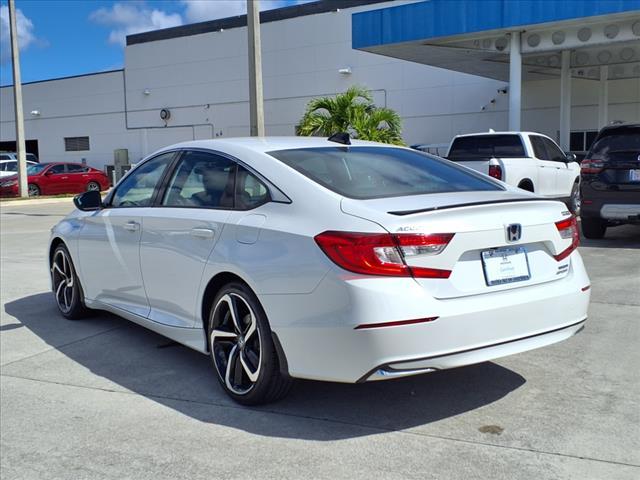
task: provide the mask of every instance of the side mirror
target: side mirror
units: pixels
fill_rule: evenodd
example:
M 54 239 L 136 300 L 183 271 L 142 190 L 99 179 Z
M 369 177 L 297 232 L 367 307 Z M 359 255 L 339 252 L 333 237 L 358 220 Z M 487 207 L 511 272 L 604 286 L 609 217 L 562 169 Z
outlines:
M 567 163 L 574 162 L 578 161 L 577 160 L 577 158 L 575 154 L 573 153 L 567 153 L 566 155 L 566 159 Z
M 73 200 L 74 204 L 79 210 L 84 211 L 92 211 L 97 210 L 103 207 L 101 193 L 97 191 L 88 191 L 76 196 Z
M 49 176 L 53 175 L 53 172 L 51 170 L 47 170 L 44 174 L 45 176 Z

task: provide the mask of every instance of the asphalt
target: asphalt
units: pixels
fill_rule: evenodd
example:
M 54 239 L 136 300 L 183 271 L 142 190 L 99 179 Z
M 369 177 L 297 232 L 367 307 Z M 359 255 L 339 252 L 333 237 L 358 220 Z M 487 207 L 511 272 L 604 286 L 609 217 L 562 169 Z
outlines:
M 89 320 L 67 321 L 58 314 L 49 288 L 45 253 L 49 230 L 71 207 L 63 203 L 0 205 L 1 300 L 0 337 L 0 477 L 4 479 L 111 479 L 288 478 L 375 479 L 640 479 L 640 227 L 627 226 L 611 229 L 604 241 L 584 241 L 580 248 L 592 281 L 592 299 L 587 326 L 579 335 L 557 345 L 478 365 L 400 380 L 360 385 L 347 385 L 299 381 L 284 401 L 258 408 L 239 407 L 225 396 L 214 377 L 206 357 L 112 315 L 99 314 Z

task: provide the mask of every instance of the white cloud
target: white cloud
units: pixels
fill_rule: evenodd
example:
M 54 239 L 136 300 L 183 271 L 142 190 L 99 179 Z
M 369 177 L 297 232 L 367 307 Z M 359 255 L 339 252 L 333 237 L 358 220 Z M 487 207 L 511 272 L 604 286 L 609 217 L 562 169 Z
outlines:
M 181 0 L 185 7 L 185 17 L 188 23 L 193 23 L 200 22 L 246 14 L 246 0 Z M 311 0 L 262 0 L 260 3 L 261 10 L 267 10 L 284 7 L 295 4 L 305 3 Z
M 108 26 L 113 27 L 109 35 L 109 43 L 125 46 L 126 42 L 126 36 L 132 34 L 178 26 L 183 23 L 181 15 L 177 13 L 170 14 L 162 10 L 148 8 L 142 3 L 116 3 L 110 8 L 101 8 L 91 13 L 90 18 L 93 21 Z
M 10 35 L 9 10 L 7 4 L 0 6 L 0 64 L 3 65 L 11 61 L 11 46 Z M 31 44 L 35 43 L 37 39 L 34 33 L 34 26 L 31 20 L 24 15 L 20 9 L 16 9 L 17 32 L 18 38 L 18 43 L 20 51 L 26 50 Z

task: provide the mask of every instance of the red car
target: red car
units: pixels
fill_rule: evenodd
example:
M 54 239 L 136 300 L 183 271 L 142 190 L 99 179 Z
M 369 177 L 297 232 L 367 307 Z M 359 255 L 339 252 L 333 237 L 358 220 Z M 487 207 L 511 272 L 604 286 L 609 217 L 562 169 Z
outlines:
M 27 170 L 28 176 L 28 188 L 29 196 L 52 195 L 71 193 L 79 193 L 91 190 L 100 191 L 108 189 L 110 185 L 109 178 L 100 170 L 77 163 L 41 163 L 34 165 L 30 165 Z M 0 179 L 0 196 L 15 196 L 19 195 L 17 175 Z

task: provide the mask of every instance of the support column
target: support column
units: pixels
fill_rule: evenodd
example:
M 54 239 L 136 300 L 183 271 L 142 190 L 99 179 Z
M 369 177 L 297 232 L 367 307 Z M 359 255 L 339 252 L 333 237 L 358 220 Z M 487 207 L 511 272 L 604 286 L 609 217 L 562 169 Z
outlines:
M 560 91 L 560 146 L 563 151 L 569 151 L 570 147 L 571 110 L 571 82 L 570 59 L 571 52 L 565 49 L 562 53 L 561 68 Z
M 264 117 L 263 90 L 262 74 L 261 55 L 260 15 L 260 5 L 259 0 L 247 0 L 247 17 L 248 39 L 249 73 L 250 136 L 265 136 Z
M 598 111 L 598 128 L 602 128 L 608 124 L 608 66 L 601 66 L 600 69 L 599 92 Z
M 28 187 L 24 125 L 21 76 L 20 68 L 18 39 L 16 17 L 15 0 L 9 0 L 8 6 L 9 10 L 10 35 L 11 43 L 14 99 L 15 121 L 17 162 L 18 184 L 18 188 L 19 196 L 24 198 L 28 197 Z
M 510 56 L 509 79 L 509 115 L 508 122 L 510 131 L 519 131 L 521 123 L 521 91 L 522 83 L 521 79 L 522 75 L 521 52 L 520 47 L 520 32 L 511 32 L 510 37 Z

